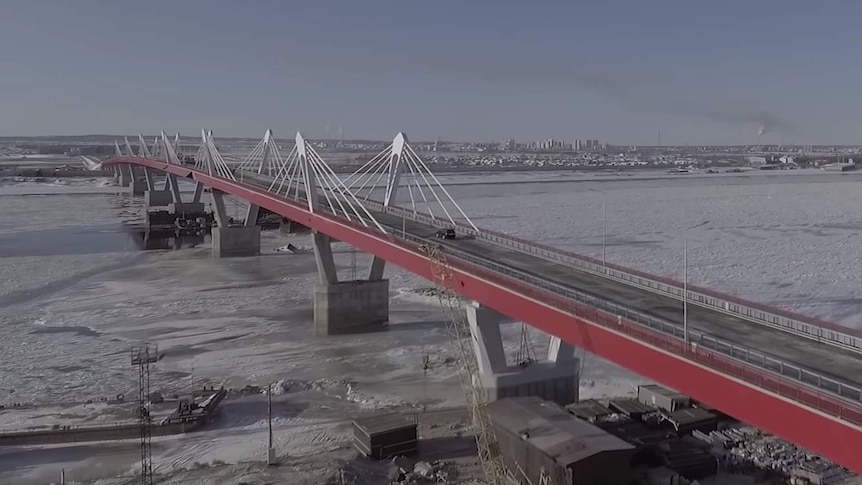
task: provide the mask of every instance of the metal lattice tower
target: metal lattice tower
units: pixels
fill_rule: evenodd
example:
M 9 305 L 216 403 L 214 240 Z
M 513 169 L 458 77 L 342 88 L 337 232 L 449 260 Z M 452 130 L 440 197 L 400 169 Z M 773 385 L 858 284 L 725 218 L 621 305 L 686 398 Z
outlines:
M 488 396 L 480 381 L 478 363 L 471 330 L 460 300 L 450 287 L 454 277 L 440 245 L 433 244 L 420 246 L 420 250 L 426 255 L 431 263 L 434 282 L 439 286 L 437 296 L 446 317 L 446 326 L 451 343 L 460 360 L 459 372 L 466 397 L 467 405 L 477 445 L 478 455 L 483 468 L 484 477 L 489 485 L 505 485 L 514 481 L 503 463 L 496 436 L 486 410 Z
M 131 365 L 138 367 L 139 385 L 138 415 L 140 430 L 141 474 L 141 485 L 153 485 L 153 474 L 151 450 L 151 432 L 152 420 L 149 408 L 150 382 L 150 364 L 158 361 L 158 350 L 157 346 L 151 349 L 147 346 L 141 346 L 131 348 Z

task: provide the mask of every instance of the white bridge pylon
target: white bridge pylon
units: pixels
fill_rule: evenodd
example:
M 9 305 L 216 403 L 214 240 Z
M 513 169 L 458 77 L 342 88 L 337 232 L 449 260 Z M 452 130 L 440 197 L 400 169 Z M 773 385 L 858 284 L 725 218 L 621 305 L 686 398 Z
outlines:
M 209 175 L 224 178 L 230 180 L 236 180 L 233 170 L 227 164 L 214 143 L 212 131 L 201 130 L 201 143 L 195 156 L 195 168 L 208 173 Z
M 373 227 L 385 233 L 386 231 L 361 202 L 342 182 L 328 164 L 320 156 L 311 144 L 307 142 L 301 133 L 297 132 L 294 146 L 288 155 L 277 164 L 278 168 L 268 190 L 286 198 L 307 203 L 310 212 L 329 212 L 353 222 L 357 222 L 367 227 Z M 249 158 L 247 168 L 252 167 L 251 171 L 265 169 L 264 161 Z M 259 147 L 267 140 L 266 135 Z M 268 130 L 269 140 L 274 144 Z M 252 163 L 259 163 L 256 167 Z
M 349 176 L 343 181 L 343 185 L 363 201 L 374 200 L 382 203 L 384 208 L 401 205 L 396 203 L 401 187 L 406 188 L 411 211 L 415 214 L 420 212 L 440 220 L 447 221 L 454 226 L 464 222 L 478 232 L 477 227 L 456 202 L 428 166 L 410 145 L 404 133 L 398 133 L 391 144 Z M 381 186 L 381 181 L 386 176 L 386 186 Z
M 272 130 L 268 129 L 265 133 L 263 138 L 237 168 L 237 170 L 242 171 L 251 172 L 272 177 L 276 176 L 280 169 L 283 161 L 278 145 L 273 135 Z

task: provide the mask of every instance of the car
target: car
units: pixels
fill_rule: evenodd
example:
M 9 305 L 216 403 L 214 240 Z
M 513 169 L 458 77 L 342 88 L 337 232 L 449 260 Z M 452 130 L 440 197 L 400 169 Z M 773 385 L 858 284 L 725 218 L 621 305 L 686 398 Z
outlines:
M 442 229 L 438 231 L 437 230 L 436 237 L 443 239 L 454 239 L 456 238 L 456 234 L 454 230 L 455 229 L 450 228 L 448 229 Z

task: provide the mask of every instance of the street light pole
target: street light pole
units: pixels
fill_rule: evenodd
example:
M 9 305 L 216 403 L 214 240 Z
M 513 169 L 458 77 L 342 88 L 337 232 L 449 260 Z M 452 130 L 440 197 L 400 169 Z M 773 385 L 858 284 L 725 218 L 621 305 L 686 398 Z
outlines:
M 267 390 L 268 404 L 268 439 L 267 462 L 268 465 L 276 465 L 276 460 L 275 451 L 273 445 L 272 416 L 272 384 L 270 383 Z
M 688 336 L 688 332 L 687 315 L 688 317 L 687 306 L 688 295 L 687 288 L 687 283 L 688 279 L 687 274 L 687 235 L 684 239 L 684 274 L 683 289 L 684 293 L 683 298 L 684 307 L 683 308 L 684 311 L 683 320 L 684 340 L 687 345 L 689 340 Z
M 602 205 L 603 230 L 602 241 L 602 263 L 605 268 L 606 266 L 606 202 L 607 201 L 603 200 Z

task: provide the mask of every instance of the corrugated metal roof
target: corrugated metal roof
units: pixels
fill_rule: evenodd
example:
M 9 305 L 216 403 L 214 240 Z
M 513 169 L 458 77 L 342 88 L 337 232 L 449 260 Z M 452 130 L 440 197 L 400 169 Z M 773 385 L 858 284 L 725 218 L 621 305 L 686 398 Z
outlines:
M 414 422 L 403 415 L 399 413 L 388 413 L 390 414 L 377 415 L 354 420 L 354 424 L 361 429 L 368 435 L 372 435 L 384 432 L 392 431 L 417 426 Z
M 609 402 L 609 407 L 622 413 L 630 416 L 633 415 L 638 415 L 655 412 L 656 408 L 648 406 L 635 399 L 625 398 L 627 399 L 614 399 Z
M 593 420 L 597 418 L 609 415 L 615 413 L 598 401 L 590 399 L 567 405 L 566 408 L 569 412 L 580 418 L 588 420 Z
M 655 394 L 663 396 L 675 400 L 689 400 L 689 397 L 683 394 L 678 392 L 659 385 L 653 384 L 648 384 L 644 385 L 640 385 L 639 388 L 645 389 L 650 391 Z
M 666 418 L 677 428 L 681 426 L 689 425 L 702 422 L 708 422 L 718 419 L 715 414 L 705 410 L 697 408 L 686 408 L 675 411 L 675 412 L 666 414 Z
M 578 419 L 554 403 L 535 397 L 519 397 L 499 400 L 488 405 L 488 414 L 495 425 L 518 436 L 527 435 L 526 440 L 533 446 L 554 459 L 562 466 L 567 466 L 599 453 L 610 451 L 633 450 L 633 446 L 593 425 Z

